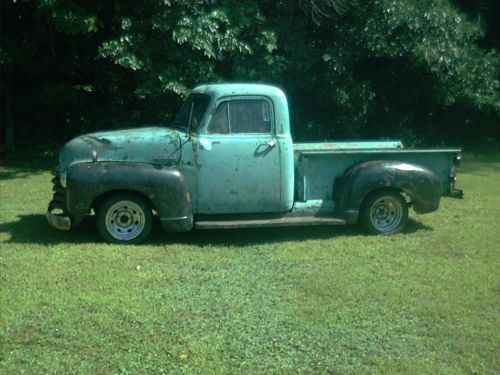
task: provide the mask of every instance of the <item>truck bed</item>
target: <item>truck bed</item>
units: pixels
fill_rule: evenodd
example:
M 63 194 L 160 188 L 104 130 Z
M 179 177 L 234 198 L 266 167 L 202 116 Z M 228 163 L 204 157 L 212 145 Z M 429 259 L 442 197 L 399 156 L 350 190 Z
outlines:
M 454 158 L 460 154 L 461 150 L 457 148 L 411 149 L 404 149 L 400 141 L 375 142 L 350 142 L 328 143 L 300 143 L 294 144 L 296 175 L 296 187 L 298 198 L 303 201 L 312 200 L 333 200 L 333 195 L 335 179 L 351 167 L 360 163 L 375 160 L 388 160 L 419 165 L 428 168 L 438 176 L 441 182 L 443 195 L 449 190 L 450 176 L 450 171 Z

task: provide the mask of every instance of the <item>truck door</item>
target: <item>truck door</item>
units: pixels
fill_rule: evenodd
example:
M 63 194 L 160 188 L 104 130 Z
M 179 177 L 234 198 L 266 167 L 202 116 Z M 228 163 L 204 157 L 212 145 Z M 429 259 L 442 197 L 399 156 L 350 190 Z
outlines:
M 197 179 L 197 201 L 198 213 L 205 214 L 275 212 L 279 209 L 280 199 L 280 151 L 274 135 L 274 120 L 272 102 L 266 97 L 233 97 L 219 102 L 205 129 L 198 138 L 196 150 Z

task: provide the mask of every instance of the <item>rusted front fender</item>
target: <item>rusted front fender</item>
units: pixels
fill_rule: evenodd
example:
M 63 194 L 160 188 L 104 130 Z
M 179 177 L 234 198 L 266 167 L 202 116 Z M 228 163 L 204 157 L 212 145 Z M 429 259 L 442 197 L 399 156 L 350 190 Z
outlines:
M 165 167 L 144 163 L 113 162 L 76 163 L 67 168 L 67 210 L 71 218 L 72 225 L 78 224 L 94 205 L 98 204 L 100 200 L 115 192 L 131 191 L 141 194 L 150 200 L 161 219 L 162 226 L 167 230 L 176 231 L 191 230 L 193 218 L 190 193 L 184 177 L 175 167 Z
M 421 166 L 397 161 L 372 161 L 358 164 L 347 170 L 335 183 L 335 199 L 338 214 L 343 216 L 348 223 L 356 223 L 362 202 L 367 195 L 376 190 L 386 188 L 393 188 L 405 193 L 410 197 L 414 210 L 418 213 L 428 213 L 438 209 L 442 190 L 440 181 L 434 172 Z

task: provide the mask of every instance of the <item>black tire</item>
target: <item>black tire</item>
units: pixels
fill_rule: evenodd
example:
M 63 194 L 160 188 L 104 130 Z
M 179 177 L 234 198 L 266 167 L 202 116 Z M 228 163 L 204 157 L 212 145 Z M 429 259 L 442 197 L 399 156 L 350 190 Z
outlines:
M 399 192 L 392 190 L 380 190 L 369 195 L 364 201 L 361 208 L 360 221 L 363 226 L 368 233 L 373 234 L 390 235 L 402 232 L 406 225 L 408 220 L 408 204 Z
M 112 243 L 133 244 L 142 243 L 148 236 L 152 230 L 153 222 L 153 218 L 151 205 L 146 199 L 139 195 L 131 193 L 119 193 L 108 198 L 98 207 L 96 222 L 98 231 L 103 238 L 108 242 Z

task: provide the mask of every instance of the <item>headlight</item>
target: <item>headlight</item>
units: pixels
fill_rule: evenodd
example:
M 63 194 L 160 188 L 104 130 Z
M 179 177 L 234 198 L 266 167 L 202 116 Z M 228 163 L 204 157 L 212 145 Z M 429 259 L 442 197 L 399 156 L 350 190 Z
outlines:
M 62 172 L 59 177 L 60 179 L 61 186 L 64 188 L 66 188 L 67 182 L 67 174 L 66 170 Z

